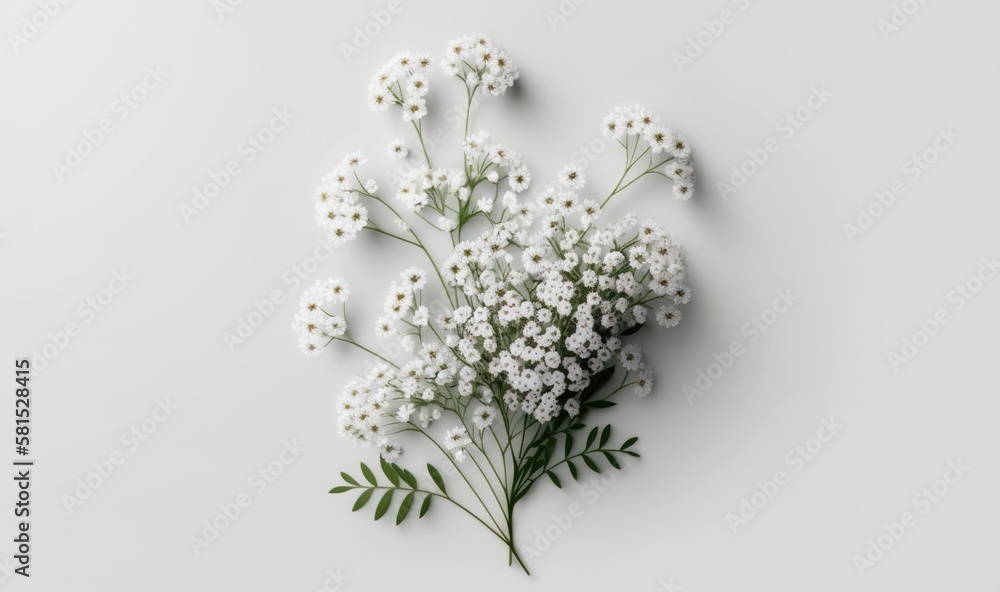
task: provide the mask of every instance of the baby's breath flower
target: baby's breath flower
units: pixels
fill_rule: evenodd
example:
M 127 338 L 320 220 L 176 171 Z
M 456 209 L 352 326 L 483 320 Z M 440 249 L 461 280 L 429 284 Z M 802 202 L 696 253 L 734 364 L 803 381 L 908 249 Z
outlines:
M 380 196 L 376 175 L 362 177 L 357 171 L 368 163 L 362 152 L 351 152 L 322 180 L 311 196 L 317 222 L 335 245 L 351 241 L 365 231 L 413 250 L 427 270 L 412 265 L 394 251 L 379 252 L 381 257 L 399 258 L 400 278 L 389 284 L 373 330 L 381 345 L 363 344 L 370 331 L 354 331 L 356 303 L 365 308 L 362 324 L 368 326 L 379 296 L 353 296 L 343 278 L 318 281 L 305 292 L 292 324 L 303 354 L 314 357 L 327 347 L 357 346 L 376 358 L 377 364 L 350 380 L 335 401 L 338 433 L 348 441 L 375 448 L 387 464 L 396 462 L 413 431 L 440 443 L 442 435 L 429 426 L 447 414 L 450 427 L 439 447 L 461 472 L 477 468 L 510 507 L 544 471 L 558 484 L 561 459 L 587 454 L 562 434 L 589 425 L 601 404 L 623 389 L 645 398 L 653 390 L 653 374 L 629 335 L 644 328 L 651 314 L 661 327 L 676 327 L 691 296 L 682 248 L 660 223 L 628 213 L 609 221 L 609 200 L 650 172 L 667 178 L 677 199 L 686 200 L 693 196 L 695 177 L 688 140 L 659 122 L 657 114 L 639 105 L 618 106 L 601 121 L 601 133 L 610 144 L 620 143 L 626 159 L 624 174 L 610 194 L 590 195 L 579 159 L 547 175 L 540 185 L 515 147 L 467 124 L 461 151 L 450 164 L 433 151 L 423 132 L 432 78 L 429 54 L 398 52 L 372 75 L 368 90 L 369 107 L 377 111 L 398 108 L 408 133 L 416 133 L 418 161 L 387 176 L 389 191 Z M 474 34 L 450 41 L 440 64 L 445 73 L 464 85 L 470 113 L 476 93 L 504 95 L 521 74 L 508 53 L 485 36 Z M 392 464 L 379 488 L 408 489 L 406 504 L 419 503 L 426 492 L 409 487 L 413 474 Z M 587 449 L 601 433 L 599 461 L 631 454 L 632 438 L 616 450 L 605 432 L 593 431 Z M 386 148 L 389 157 L 405 160 L 410 152 L 403 139 L 393 139 Z M 369 473 L 361 481 L 345 476 L 350 490 L 365 489 L 371 498 Z M 499 451 L 503 465 L 497 465 L 483 450 Z M 477 467 L 458 466 L 470 455 Z M 508 479 L 510 465 L 523 468 Z M 449 496 L 434 477 L 442 498 Z M 431 239 L 435 229 L 446 235 Z
M 512 190 L 518 193 L 527 189 L 531 183 L 531 175 L 526 166 L 522 165 L 509 171 L 508 176 L 508 181 Z
M 673 156 L 680 160 L 685 160 L 691 156 L 691 149 L 683 135 L 677 133 L 673 133 L 668 149 Z
M 450 450 L 460 449 L 463 448 L 471 443 L 471 439 L 465 426 L 458 426 L 448 430 L 445 436 L 445 445 Z
M 690 199 L 693 195 L 693 185 L 689 179 L 678 179 L 674 184 L 672 188 L 675 197 L 684 201 Z
M 657 321 L 661 326 L 669 328 L 674 327 L 680 322 L 681 314 L 679 310 L 676 307 L 668 305 L 663 305 L 658 308 L 656 314 Z
M 482 88 L 483 92 L 496 96 L 503 95 L 519 77 L 519 70 L 506 52 L 500 47 L 481 35 L 472 35 L 449 41 L 446 59 L 442 63 L 442 69 L 446 74 L 461 77 L 469 89 Z
M 478 200 L 476 206 L 480 211 L 488 213 L 492 211 L 494 205 L 494 201 L 492 197 L 489 196 L 485 196 Z
M 389 442 L 388 438 L 382 436 L 377 443 L 377 447 L 383 459 L 389 462 L 393 462 L 400 456 L 402 449 L 399 445 Z
M 423 118 L 427 113 L 426 103 L 424 99 L 420 98 L 412 98 L 402 103 L 403 115 L 403 121 L 417 121 Z
M 490 405 L 479 405 L 473 413 L 473 421 L 476 427 L 481 430 L 486 428 L 492 425 L 496 417 L 497 409 Z
M 408 148 L 404 141 L 400 139 L 394 139 L 389 144 L 387 150 L 390 157 L 401 159 L 406 158 L 408 154 Z
M 367 160 L 362 152 L 353 152 L 346 155 L 343 159 L 342 164 L 346 167 L 356 170 L 364 166 L 367 164 Z
M 650 145 L 651 150 L 653 154 L 659 154 L 665 150 L 669 150 L 673 142 L 673 137 L 672 133 L 669 129 L 657 124 L 649 124 L 645 129 L 643 133 L 643 137 Z
M 414 292 L 423 289 L 427 283 L 427 273 L 422 269 L 415 267 L 410 267 L 399 273 L 404 287 L 409 289 Z
M 581 223 L 586 229 L 593 225 L 601 213 L 600 206 L 594 201 L 589 199 L 583 201 L 581 205 Z
M 582 168 L 574 164 L 570 164 L 559 171 L 557 178 L 561 184 L 570 189 L 576 191 L 581 190 L 585 184 L 585 176 Z
M 640 370 L 634 391 L 638 396 L 643 397 L 649 395 L 652 390 L 653 384 L 652 374 L 650 370 L 644 366 Z

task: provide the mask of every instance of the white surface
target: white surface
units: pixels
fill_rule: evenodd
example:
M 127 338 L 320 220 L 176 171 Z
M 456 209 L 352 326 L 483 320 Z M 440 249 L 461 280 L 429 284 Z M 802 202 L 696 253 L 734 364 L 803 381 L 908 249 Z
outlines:
M 1 50 L 0 257 L 3 366 L 48 344 L 48 336 L 75 320 L 82 330 L 34 381 L 33 581 L 10 575 L 1 585 L 12 590 L 315 590 L 332 570 L 350 577 L 340 590 L 434 589 L 657 590 L 670 582 L 692 591 L 990 590 L 999 585 L 998 436 L 999 280 L 956 313 L 947 293 L 976 273 L 981 257 L 1000 254 L 996 194 L 999 8 L 989 1 L 928 2 L 886 41 L 876 23 L 891 16 L 892 2 L 722 2 L 584 2 L 553 30 L 546 15 L 558 2 L 402 2 L 402 10 L 349 62 L 340 50 L 386 3 L 266 2 L 248 1 L 220 21 L 210 2 L 70 2 L 16 55 L 9 44 Z M 620 406 L 612 418 L 620 432 L 638 434 L 643 458 L 599 496 L 540 485 L 520 509 L 518 534 L 527 545 L 574 501 L 584 512 L 534 565 L 531 579 L 505 564 L 504 550 L 482 528 L 444 507 L 400 528 L 349 511 L 351 500 L 326 494 L 341 471 L 374 454 L 352 448 L 335 435 L 333 399 L 359 357 L 350 351 L 310 360 L 299 355 L 289 327 L 300 291 L 282 278 L 317 245 L 311 197 L 318 180 L 348 150 L 362 149 L 380 167 L 389 138 L 412 138 L 398 116 L 366 110 L 368 76 L 398 49 L 427 50 L 439 60 L 448 39 L 483 31 L 505 46 L 523 69 L 517 95 L 484 101 L 473 120 L 523 153 L 538 181 L 546 180 L 598 132 L 601 118 L 615 105 L 637 102 L 657 111 L 694 144 L 701 191 L 689 204 L 674 201 L 662 180 L 643 181 L 625 206 L 664 219 L 686 246 L 695 297 L 677 331 L 642 337 L 659 376 L 653 397 Z M 339 274 L 380 297 L 404 253 L 367 239 L 341 250 L 308 280 Z M 179 407 L 81 506 L 68 514 L 62 497 L 114 450 L 126 450 L 119 437 L 167 396 Z M 254 502 L 208 550 L 195 557 L 188 538 L 243 490 Z M 909 190 L 852 245 L 841 228 L 896 178 L 905 178 Z M 774 137 L 779 151 L 727 202 L 714 185 L 752 149 Z M 115 129 L 75 172 L 58 181 L 50 164 L 107 115 Z M 918 521 L 876 566 L 860 576 L 851 559 L 908 510 Z M 908 365 L 894 372 L 886 356 L 941 307 L 952 319 Z M 737 534 L 725 517 L 779 468 L 792 480 Z M 243 171 L 188 225 L 177 209 L 232 158 Z M 736 20 L 682 73 L 671 57 L 726 7 Z M 275 289 L 287 300 L 232 354 L 221 338 Z M 681 391 L 735 339 L 747 352 L 691 405 Z M 950 125 L 961 137 L 921 179 L 911 183 L 900 168 Z M 283 106 L 296 117 L 253 162 L 244 162 L 237 146 Z M 246 480 L 294 438 L 307 449 L 259 496 Z M 90 324 L 76 310 L 122 267 L 136 278 Z M 786 462 L 786 452 L 806 443 L 830 415 L 845 427 L 797 473 Z M 740 327 L 769 306 L 780 288 L 800 297 L 755 344 Z M 959 458 L 972 469 L 923 515 L 912 500 Z M 815 84 L 835 93 L 789 140 L 774 125 L 806 100 Z M 169 75 L 126 119 L 113 110 L 116 97 L 140 82 L 150 65 Z M 9 33 L 39 9 L 33 0 L 5 2 L 0 31 Z M 438 116 L 460 98 L 458 85 L 435 69 L 433 94 Z M 587 171 L 594 191 L 609 185 L 621 155 L 610 151 Z M 443 151 L 455 154 L 460 133 L 439 118 L 449 138 Z M 3 370 L 5 410 L 12 407 L 12 370 Z M 10 442 L 12 418 L 4 411 L 0 441 Z M 15 530 L 7 509 L 0 526 L 5 541 Z M 14 504 L 10 481 L 5 481 L 0 505 Z

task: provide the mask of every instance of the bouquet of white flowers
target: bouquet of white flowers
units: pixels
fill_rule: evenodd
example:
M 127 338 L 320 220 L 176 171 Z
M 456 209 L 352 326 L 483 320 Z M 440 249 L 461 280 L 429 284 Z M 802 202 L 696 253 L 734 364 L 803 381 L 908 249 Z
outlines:
M 390 198 L 358 173 L 367 162 L 360 152 L 351 153 L 324 179 L 316 194 L 317 218 L 335 243 L 347 242 L 365 229 L 416 247 L 432 271 L 409 266 L 390 287 L 374 331 L 382 339 L 397 340 L 410 359 L 390 359 L 361 344 L 348 328 L 348 285 L 342 278 L 320 281 L 304 294 L 294 325 L 304 354 L 315 355 L 335 342 L 357 346 L 376 358 L 367 373 L 349 381 L 338 401 L 338 430 L 347 440 L 377 447 L 383 480 L 363 462 L 359 478 L 342 472 L 343 483 L 331 493 L 360 492 L 353 509 L 360 509 L 377 494 L 376 521 L 395 505 L 397 525 L 418 505 L 421 518 L 436 497 L 453 504 L 482 524 L 506 545 L 509 564 L 515 560 L 528 571 L 514 544 L 514 507 L 543 475 L 559 488 L 567 473 L 575 479 L 583 469 L 600 472 L 603 464 L 619 469 L 623 455 L 634 456 L 635 436 L 612 446 L 610 425 L 593 425 L 597 411 L 613 407 L 615 394 L 628 388 L 642 398 L 651 393 L 653 377 L 638 347 L 622 340 L 644 326 L 651 311 L 661 327 L 675 327 L 682 316 L 678 306 L 689 302 L 682 248 L 655 222 L 629 215 L 600 227 L 597 222 L 609 201 L 640 178 L 652 173 L 672 180 L 674 196 L 686 201 L 693 193 L 691 150 L 682 135 L 660 124 L 652 112 L 637 106 L 616 109 L 603 120 L 604 137 L 623 146 L 626 166 L 618 183 L 604 198 L 584 198 L 585 174 L 580 166 L 568 165 L 557 174 L 558 184 L 527 198 L 533 176 L 517 152 L 496 141 L 484 130 L 469 134 L 468 117 L 476 93 L 501 96 L 520 76 L 508 53 L 483 36 L 474 35 L 451 41 L 441 67 L 464 84 L 468 99 L 462 164 L 458 169 L 435 167 L 425 149 L 423 127 L 431 61 L 427 54 L 401 52 L 375 74 L 369 88 L 369 104 L 376 111 L 398 108 L 418 138 L 424 163 L 409 169 Z M 445 457 L 442 466 L 469 488 L 464 498 L 447 489 L 441 470 L 427 463 L 427 480 L 396 463 L 403 446 L 423 440 Z M 436 257 L 420 234 L 430 229 L 448 234 L 454 249 L 444 257 Z M 406 143 L 396 139 L 387 148 L 391 157 L 408 158 Z M 433 313 L 427 292 L 433 289 L 443 304 Z M 478 226 L 482 234 L 462 240 L 462 234 Z

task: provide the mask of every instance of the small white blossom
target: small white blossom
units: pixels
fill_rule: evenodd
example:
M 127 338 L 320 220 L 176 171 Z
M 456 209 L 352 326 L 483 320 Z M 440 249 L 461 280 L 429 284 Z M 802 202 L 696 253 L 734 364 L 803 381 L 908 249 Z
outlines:
M 409 152 L 407 146 L 403 140 L 399 139 L 394 139 L 389 144 L 387 150 L 390 157 L 401 159 L 406 158 Z
M 427 114 L 426 101 L 421 98 L 413 98 L 406 101 L 402 104 L 403 114 L 404 121 L 417 121 L 421 119 Z
M 574 164 L 570 164 L 560 170 L 557 176 L 560 183 L 566 187 L 575 191 L 580 190 L 585 186 L 585 176 L 582 168 Z
M 402 449 L 397 444 L 389 442 L 387 438 L 383 437 L 377 441 L 377 447 L 383 459 L 389 462 L 395 461 L 400 456 Z
M 657 321 L 661 326 L 669 328 L 674 327 L 680 322 L 681 314 L 677 308 L 673 306 L 663 305 L 658 308 L 656 314 Z
M 412 403 L 403 403 L 399 408 L 396 415 L 400 422 L 408 422 L 411 415 L 414 413 L 415 407 Z
M 491 426 L 496 417 L 497 409 L 490 405 L 480 405 L 473 411 L 473 421 L 476 427 L 481 430 Z
M 464 426 L 458 426 L 447 431 L 445 438 L 445 445 L 450 450 L 461 449 L 468 445 L 472 442 L 467 430 Z

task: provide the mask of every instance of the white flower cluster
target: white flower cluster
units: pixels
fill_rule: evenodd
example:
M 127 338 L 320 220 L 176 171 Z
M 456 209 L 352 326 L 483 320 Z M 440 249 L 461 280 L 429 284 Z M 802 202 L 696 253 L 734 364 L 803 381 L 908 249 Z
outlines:
M 405 205 L 408 210 L 418 213 L 426 206 L 431 205 L 439 212 L 445 209 L 440 205 L 450 197 L 454 196 L 461 201 L 467 200 L 470 192 L 466 186 L 466 177 L 463 172 L 452 169 L 439 168 L 431 169 L 427 165 L 410 168 L 405 174 L 397 189 L 396 198 Z M 437 225 L 439 229 L 448 231 L 452 230 L 451 221 L 444 221 Z
M 636 345 L 623 346 L 619 334 L 646 321 L 649 304 L 662 297 L 670 301 L 655 310 L 659 324 L 672 328 L 680 319 L 679 305 L 689 301 L 682 249 L 658 224 L 629 215 L 588 236 L 582 229 L 587 214 L 581 209 L 570 211 L 581 225 L 578 229 L 560 201 L 541 198 L 537 207 L 545 216 L 541 231 L 531 234 L 515 220 L 504 222 L 478 238 L 459 243 L 444 267 L 445 279 L 464 294 L 467 303 L 430 320 L 427 307 L 419 304 L 419 296 L 428 279 L 424 270 L 407 268 L 389 291 L 375 331 L 383 338 L 398 337 L 406 351 L 417 349 L 415 357 L 395 371 L 384 364 L 348 384 L 340 400 L 339 432 L 349 439 L 379 443 L 390 425 L 412 421 L 426 427 L 446 410 L 467 406 L 469 396 L 481 401 L 473 417 L 479 430 L 489 426 L 497 411 L 490 404 L 498 393 L 510 409 L 530 414 L 539 422 L 549 421 L 562 411 L 574 416 L 579 410 L 579 394 L 587 388 L 593 375 L 616 363 L 636 374 L 635 393 L 644 397 L 652 390 L 652 375 Z M 460 460 L 466 443 L 464 431 L 451 431 L 446 444 Z M 424 329 L 430 325 L 443 341 L 429 338 Z M 516 269 L 518 249 L 522 269 Z
M 467 137 L 463 143 L 463 150 L 470 168 L 475 176 L 473 180 L 476 184 L 484 180 L 495 185 L 499 183 L 502 174 L 507 180 L 511 192 L 520 193 L 530 188 L 532 177 L 530 171 L 524 164 L 519 154 L 500 143 L 490 140 L 490 134 L 486 131 L 480 131 Z M 487 213 L 492 209 L 493 201 L 488 195 L 478 202 L 479 209 Z
M 683 135 L 659 123 L 659 117 L 637 104 L 624 108 L 617 108 L 604 119 L 602 130 L 605 139 L 621 141 L 630 136 L 640 137 L 648 143 L 650 151 L 654 154 L 667 153 L 674 157 L 666 163 L 664 174 L 674 180 L 673 193 L 679 199 L 688 201 L 694 194 L 694 172 L 690 147 Z
M 357 175 L 366 160 L 361 153 L 349 153 L 317 190 L 317 218 L 336 244 L 352 239 L 365 227 L 417 247 L 430 257 L 438 292 L 450 302 L 433 316 L 423 297 L 429 274 L 416 266 L 405 269 L 390 287 L 374 330 L 379 338 L 397 340 L 410 359 L 380 363 L 363 376 L 352 378 L 338 401 L 340 434 L 352 441 L 376 445 L 384 458 L 395 459 L 401 449 L 388 439 L 400 430 L 422 431 L 448 413 L 461 421 L 445 435 L 444 447 L 461 461 L 478 434 L 491 430 L 497 417 L 545 423 L 564 413 L 575 417 L 590 395 L 593 377 L 617 365 L 627 374 L 621 384 L 643 397 L 652 391 L 653 379 L 638 347 L 621 341 L 653 316 L 662 327 L 676 327 L 682 315 L 679 306 L 691 300 L 681 246 L 658 224 L 629 214 L 602 227 L 597 224 L 609 200 L 635 180 L 620 183 L 605 199 L 586 196 L 586 171 L 572 163 L 556 173 L 557 183 L 531 195 L 532 174 L 516 152 L 480 130 L 463 139 L 464 164 L 456 169 L 426 165 L 409 167 L 394 195 L 417 220 L 450 235 L 454 248 L 444 262 L 434 258 L 416 232 L 378 192 L 378 185 Z M 626 148 L 626 175 L 647 155 L 649 164 L 635 177 L 655 173 L 672 178 L 674 195 L 685 200 L 693 195 L 694 178 L 690 147 L 681 135 L 662 125 L 653 113 L 639 106 L 615 109 L 604 121 L 603 133 Z M 401 52 L 375 74 L 368 91 L 373 110 L 399 105 L 424 144 L 419 120 L 426 114 L 428 55 Z M 506 52 L 482 36 L 475 35 L 451 41 L 443 69 L 463 80 L 472 94 L 477 88 L 501 96 L 519 76 Z M 345 303 L 348 289 L 341 279 L 319 283 L 307 292 L 295 322 L 303 351 L 313 356 L 334 339 L 358 345 L 346 330 L 346 303 L 340 315 L 323 309 L 328 302 Z M 371 221 L 362 200 L 382 205 L 393 215 L 396 228 Z M 462 240 L 462 228 L 480 215 L 489 228 L 475 238 Z M 387 146 L 390 157 L 405 158 L 409 152 L 404 141 L 396 139 Z
M 331 341 L 344 335 L 347 331 L 345 316 L 330 313 L 323 308 L 327 303 L 340 303 L 345 305 L 349 294 L 348 284 L 341 278 L 317 281 L 301 298 L 300 309 L 293 322 L 293 330 L 299 334 L 299 345 L 304 354 L 311 356 L 318 355 Z
M 519 408 L 541 422 L 549 421 L 563 410 L 574 415 L 579 403 L 575 396 L 587 388 L 593 375 L 605 369 L 623 348 L 618 334 L 645 322 L 649 304 L 663 296 L 671 301 L 656 308 L 656 318 L 664 327 L 676 326 L 681 314 L 678 305 L 688 302 L 692 294 L 686 283 L 682 248 L 651 220 L 640 224 L 632 214 L 600 231 L 587 234 L 586 210 L 572 209 L 580 229 L 566 216 L 564 200 L 549 201 L 545 192 L 537 207 L 544 216 L 541 231 L 532 234 L 515 220 L 504 222 L 476 239 L 459 243 L 444 267 L 445 280 L 462 291 L 469 303 L 435 319 L 441 329 L 454 333 L 454 352 L 490 384 L 505 384 L 504 400 L 512 410 Z M 624 368 L 638 373 L 642 381 L 634 391 L 642 397 L 649 393 L 652 386 L 650 371 L 633 356 Z M 510 200 L 512 210 L 519 210 L 517 197 Z M 516 268 L 519 250 L 521 269 Z
M 317 221 L 321 227 L 328 230 L 330 242 L 336 245 L 353 239 L 368 224 L 369 213 L 366 207 L 360 203 L 360 197 L 374 193 L 379 188 L 374 180 L 369 180 L 362 186 L 356 172 L 367 163 L 363 153 L 355 152 L 345 156 L 341 164 L 325 177 L 315 193 L 315 205 Z
M 442 68 L 446 74 L 456 76 L 464 81 L 468 89 L 474 91 L 477 87 L 482 88 L 483 92 L 498 96 L 503 95 L 519 77 L 519 70 L 505 50 L 495 44 L 488 38 L 478 34 L 474 34 L 453 40 L 448 45 L 447 57 L 442 61 Z
M 379 317 L 376 323 L 376 333 L 381 339 L 401 334 L 396 322 L 402 320 L 408 315 L 412 316 L 409 322 L 413 328 L 427 326 L 429 314 L 427 307 L 417 304 L 420 292 L 427 283 L 426 271 L 418 268 L 412 267 L 405 270 L 400 274 L 401 282 L 392 284 L 384 304 L 384 316 Z M 404 346 L 407 351 L 413 351 L 412 339 L 404 340 Z
M 420 121 L 427 113 L 425 97 L 429 91 L 428 72 L 431 61 L 428 54 L 422 53 L 400 52 L 376 72 L 369 85 L 369 105 L 372 110 L 379 111 L 386 110 L 392 105 L 400 105 L 404 121 Z

